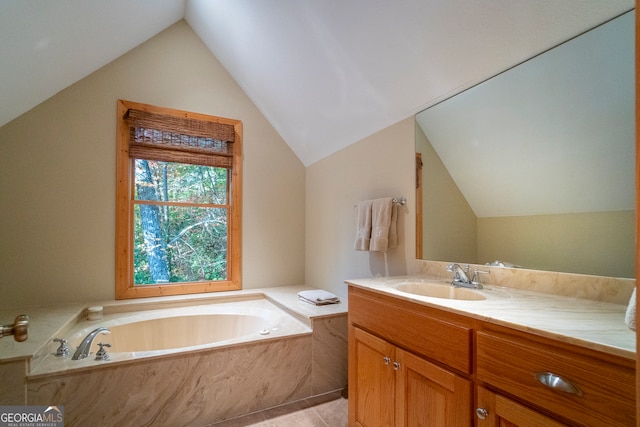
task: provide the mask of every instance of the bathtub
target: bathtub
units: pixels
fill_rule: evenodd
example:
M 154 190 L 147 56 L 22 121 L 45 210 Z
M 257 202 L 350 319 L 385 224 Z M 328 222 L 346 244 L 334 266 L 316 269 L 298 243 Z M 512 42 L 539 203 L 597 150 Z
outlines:
M 57 346 L 52 337 L 41 353 L 34 356 L 26 380 L 27 405 L 60 405 L 65 407 L 65 425 L 202 426 L 261 410 L 340 390 L 346 386 L 347 310 L 330 315 L 323 314 L 320 307 L 318 316 L 306 317 L 290 308 L 300 303 L 295 296 L 298 289 L 293 287 L 290 296 L 276 303 L 259 293 L 241 293 L 234 297 L 189 298 L 163 301 L 128 301 L 105 305 L 103 319 L 89 320 L 84 312 L 57 331 L 55 338 L 66 338 L 71 352 L 66 358 L 54 356 Z M 107 327 L 111 333 L 96 336 L 89 357 L 81 360 L 70 360 L 76 348 L 86 335 L 98 327 Z M 95 360 L 99 342 L 112 344 L 108 349 L 109 360 Z M 305 305 L 301 311 L 316 310 Z
M 255 315 L 243 314 L 200 314 L 196 315 L 180 315 L 137 321 L 109 327 L 111 333 L 104 339 L 111 343 L 110 352 L 146 352 L 195 348 L 221 342 L 255 336 L 257 332 L 263 335 L 268 335 L 271 331 L 278 329 L 267 315 L 263 317 Z
M 243 345 L 262 340 L 279 339 L 312 333 L 310 327 L 259 294 L 234 298 L 213 298 L 196 301 L 166 303 L 170 307 L 163 308 L 163 304 L 146 303 L 105 306 L 103 318 L 98 320 L 88 320 L 85 311 L 70 325 L 59 332 L 57 338 L 66 338 L 70 350 L 69 357 L 56 357 L 54 348 L 50 344 L 49 351 L 33 366 L 32 375 L 97 367 L 110 363 L 115 363 L 150 357 L 167 356 L 178 353 L 186 353 L 236 345 Z M 98 327 L 108 328 L 109 332 L 95 336 L 88 358 L 80 360 L 70 360 L 80 342 L 91 332 Z M 109 356 L 108 360 L 95 361 L 95 355 L 99 348 L 98 343 L 110 344 L 105 348 Z

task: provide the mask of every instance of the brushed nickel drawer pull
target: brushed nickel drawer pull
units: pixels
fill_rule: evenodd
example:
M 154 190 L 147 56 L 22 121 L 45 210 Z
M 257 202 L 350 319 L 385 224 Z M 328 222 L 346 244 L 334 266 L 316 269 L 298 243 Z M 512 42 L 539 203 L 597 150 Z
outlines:
M 575 385 L 561 377 L 557 375 L 550 372 L 544 372 L 535 374 L 536 379 L 545 386 L 550 388 L 554 390 L 561 391 L 569 394 L 573 394 L 578 396 L 582 396 L 583 392 Z
M 489 414 L 487 409 L 483 408 L 477 408 L 476 410 L 476 414 L 479 419 L 483 420 L 487 418 Z

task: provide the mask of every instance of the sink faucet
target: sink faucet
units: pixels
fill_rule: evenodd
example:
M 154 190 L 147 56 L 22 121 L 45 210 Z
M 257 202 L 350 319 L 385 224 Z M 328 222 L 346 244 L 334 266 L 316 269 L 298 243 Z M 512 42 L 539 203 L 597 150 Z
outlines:
M 456 263 L 452 263 L 447 266 L 447 271 L 455 274 L 452 280 L 451 284 L 456 287 L 461 287 L 481 289 L 484 287 L 480 282 L 479 278 L 479 274 L 488 272 L 475 269 L 472 280 L 469 277 L 469 264 L 465 265 L 465 269 Z
M 82 341 L 76 350 L 71 360 L 77 360 L 85 358 L 89 355 L 91 346 L 94 339 L 98 334 L 105 333 L 105 334 L 110 333 L 109 329 L 105 327 L 99 327 L 90 332 Z

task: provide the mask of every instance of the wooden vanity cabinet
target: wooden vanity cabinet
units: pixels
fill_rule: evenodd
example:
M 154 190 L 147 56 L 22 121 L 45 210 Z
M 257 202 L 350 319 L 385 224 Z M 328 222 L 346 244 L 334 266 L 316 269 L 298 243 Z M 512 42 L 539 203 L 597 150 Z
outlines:
M 380 426 L 423 426 L 427 427 L 456 426 L 471 426 L 471 418 L 469 414 L 471 406 L 471 382 L 431 363 L 384 340 L 351 325 L 350 336 L 350 344 L 354 354 L 349 366 L 352 397 L 350 399 L 350 425 L 371 427 Z
M 451 351 L 444 357 L 465 370 L 470 370 L 471 344 L 470 329 L 431 317 L 415 310 L 415 305 L 352 288 L 349 295 L 349 425 L 370 427 L 383 426 L 455 426 L 464 427 L 472 425 L 472 381 L 439 364 L 433 363 L 423 356 L 424 352 L 431 354 L 439 354 L 444 351 Z M 450 332 L 457 340 L 441 340 Z
M 635 426 L 635 361 L 516 330 L 355 287 L 349 287 L 349 426 L 425 426 L 528 427 L 591 426 Z M 566 381 L 561 389 L 544 384 L 540 380 L 546 376 L 553 385 Z
M 349 405 L 354 407 L 349 409 L 350 425 L 365 426 L 393 426 L 395 421 L 395 381 L 396 373 L 391 368 L 391 363 L 395 358 L 395 346 L 383 340 L 350 325 L 349 336 L 349 352 L 353 354 L 349 359 L 349 374 L 350 394 Z
M 502 327 L 492 325 L 476 332 L 476 358 L 478 382 L 505 394 L 514 396 L 526 403 L 554 414 L 571 424 L 585 426 L 635 426 L 635 374 L 634 361 L 592 350 L 585 349 Z M 479 426 L 494 426 L 480 423 Z M 478 406 L 482 408 L 482 402 L 478 401 Z

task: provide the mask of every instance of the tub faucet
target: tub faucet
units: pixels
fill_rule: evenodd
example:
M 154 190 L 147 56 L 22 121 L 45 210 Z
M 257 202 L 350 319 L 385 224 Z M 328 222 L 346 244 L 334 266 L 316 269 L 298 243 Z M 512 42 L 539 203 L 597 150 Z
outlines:
M 108 328 L 104 327 L 99 327 L 90 332 L 82 341 L 76 350 L 71 360 L 77 360 L 85 358 L 89 355 L 91 346 L 94 339 L 98 334 L 105 333 L 107 334 L 111 332 Z

